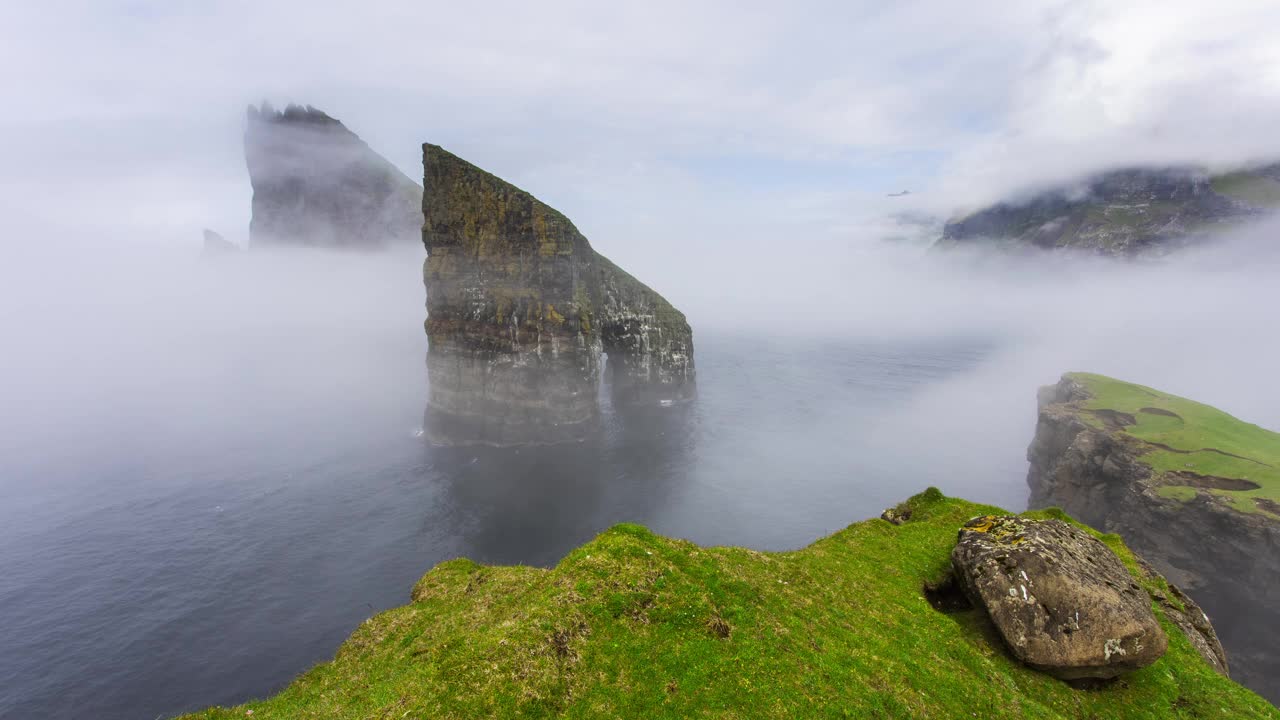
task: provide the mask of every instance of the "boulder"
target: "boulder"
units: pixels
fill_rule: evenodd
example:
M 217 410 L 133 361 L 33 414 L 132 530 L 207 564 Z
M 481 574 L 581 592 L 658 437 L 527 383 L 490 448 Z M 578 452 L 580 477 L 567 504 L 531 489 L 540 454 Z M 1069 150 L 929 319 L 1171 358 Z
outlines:
M 1152 610 L 1150 596 L 1136 582 L 1113 551 L 1097 539 L 1070 524 L 1054 519 L 1040 521 L 1012 516 L 980 516 L 963 525 L 951 557 L 957 578 L 973 606 L 984 609 L 1014 656 L 1027 665 L 1064 680 L 1108 679 L 1149 665 L 1164 655 L 1168 640 Z

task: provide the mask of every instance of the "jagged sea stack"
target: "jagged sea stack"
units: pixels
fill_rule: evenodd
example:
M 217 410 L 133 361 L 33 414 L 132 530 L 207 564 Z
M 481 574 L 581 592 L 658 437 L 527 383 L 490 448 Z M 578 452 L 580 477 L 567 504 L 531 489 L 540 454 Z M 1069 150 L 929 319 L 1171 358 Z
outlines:
M 692 332 L 684 317 L 662 297 L 594 251 L 587 240 L 565 216 L 525 192 L 434 145 L 423 145 L 424 181 L 422 237 L 428 253 L 426 265 L 429 396 L 425 425 L 428 438 L 439 445 L 502 445 L 543 444 L 582 440 L 597 424 L 600 356 L 605 351 L 615 405 L 624 411 L 634 407 L 671 405 L 691 399 L 695 393 Z
M 250 105 L 244 141 L 245 156 L 253 189 L 250 246 L 298 246 L 374 250 L 396 245 L 410 246 L 418 241 L 421 225 L 421 188 L 372 149 L 339 121 L 310 106 L 291 105 L 278 112 L 265 102 L 260 109 Z

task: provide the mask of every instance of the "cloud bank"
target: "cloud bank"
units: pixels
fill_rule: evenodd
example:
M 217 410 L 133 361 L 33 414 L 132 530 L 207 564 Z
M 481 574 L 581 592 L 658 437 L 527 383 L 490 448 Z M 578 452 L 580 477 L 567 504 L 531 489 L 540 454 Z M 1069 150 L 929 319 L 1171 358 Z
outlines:
M 0 10 L 0 69 L 12 108 L 0 118 L 0 211 L 14 236 L 55 228 L 85 237 L 190 243 L 204 225 L 244 241 L 249 193 L 239 144 L 245 103 L 266 99 L 312 103 L 338 117 L 413 178 L 419 175 L 418 143 L 437 142 L 530 190 L 570 215 L 605 253 L 643 273 L 688 248 L 726 251 L 779 236 L 844 242 L 871 218 L 906 208 L 944 215 L 1025 187 L 1120 163 L 1197 161 L 1224 164 L 1275 154 L 1273 119 L 1280 108 L 1280 54 L 1269 33 L 1280 24 L 1280 7 L 1267 1 L 1193 2 L 912 2 L 698 3 L 656 2 L 623 8 L 576 2 L 471 6 L 391 0 L 328 3 L 220 1 L 203 3 L 54 0 Z M 915 191 L 908 199 L 884 196 L 905 187 Z

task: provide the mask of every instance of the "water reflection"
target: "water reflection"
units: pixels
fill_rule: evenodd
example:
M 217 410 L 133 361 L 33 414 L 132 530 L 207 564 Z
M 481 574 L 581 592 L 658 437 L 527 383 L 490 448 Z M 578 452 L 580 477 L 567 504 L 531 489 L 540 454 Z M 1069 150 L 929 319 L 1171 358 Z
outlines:
M 692 404 L 665 408 L 644 408 L 616 414 L 607 409 L 601 431 L 582 443 L 520 448 L 431 448 L 430 472 L 444 482 L 446 516 L 431 515 L 457 526 L 446 534 L 458 537 L 464 554 L 482 563 L 549 565 L 608 526 L 620 522 L 651 523 L 665 507 L 673 491 L 684 483 L 693 468 L 696 409 Z

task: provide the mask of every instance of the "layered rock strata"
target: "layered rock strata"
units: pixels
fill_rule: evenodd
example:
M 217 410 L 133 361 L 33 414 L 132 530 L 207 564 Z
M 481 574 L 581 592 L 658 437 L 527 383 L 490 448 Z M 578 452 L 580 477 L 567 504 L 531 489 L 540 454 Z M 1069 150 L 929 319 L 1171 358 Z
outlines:
M 265 102 L 261 108 L 249 106 L 243 146 L 253 191 L 250 246 L 295 246 L 374 250 L 396 245 L 411 246 L 420 239 L 422 189 L 337 120 L 310 106 L 291 105 L 278 112 Z
M 1183 453 L 1176 469 L 1153 467 L 1153 453 L 1170 450 L 1134 436 L 1125 430 L 1147 415 L 1174 425 L 1185 420 L 1159 406 L 1158 394 L 1144 387 L 1150 406 L 1133 413 L 1093 407 L 1093 395 L 1084 376 L 1067 375 L 1056 385 L 1041 389 L 1036 434 L 1028 450 L 1030 508 L 1057 506 L 1096 529 L 1121 535 L 1124 541 L 1205 608 L 1203 613 L 1190 612 L 1183 619 L 1189 625 L 1212 618 L 1230 661 L 1232 676 L 1274 702 L 1280 699 L 1280 662 L 1275 629 L 1280 626 L 1280 607 L 1271 600 L 1280 596 L 1280 520 L 1264 499 L 1236 498 L 1231 495 L 1258 485 L 1245 479 L 1221 477 L 1196 472 L 1197 453 Z M 1243 511 L 1236 502 L 1257 503 L 1250 511 Z M 1217 458 L 1220 451 L 1208 447 L 1206 457 Z M 1247 426 L 1249 433 L 1266 432 Z M 1268 469 L 1257 464 L 1258 473 Z M 1219 663 L 1226 670 L 1226 657 Z
M 598 423 L 601 353 L 608 353 L 607 372 L 616 408 L 659 406 L 685 402 L 696 394 L 691 330 L 683 315 L 661 296 L 594 251 L 588 241 L 565 216 L 524 191 L 432 144 L 423 145 L 424 181 L 422 238 L 428 253 L 424 269 L 427 299 L 429 397 L 424 430 L 433 443 L 507 445 L 556 443 L 584 439 Z

